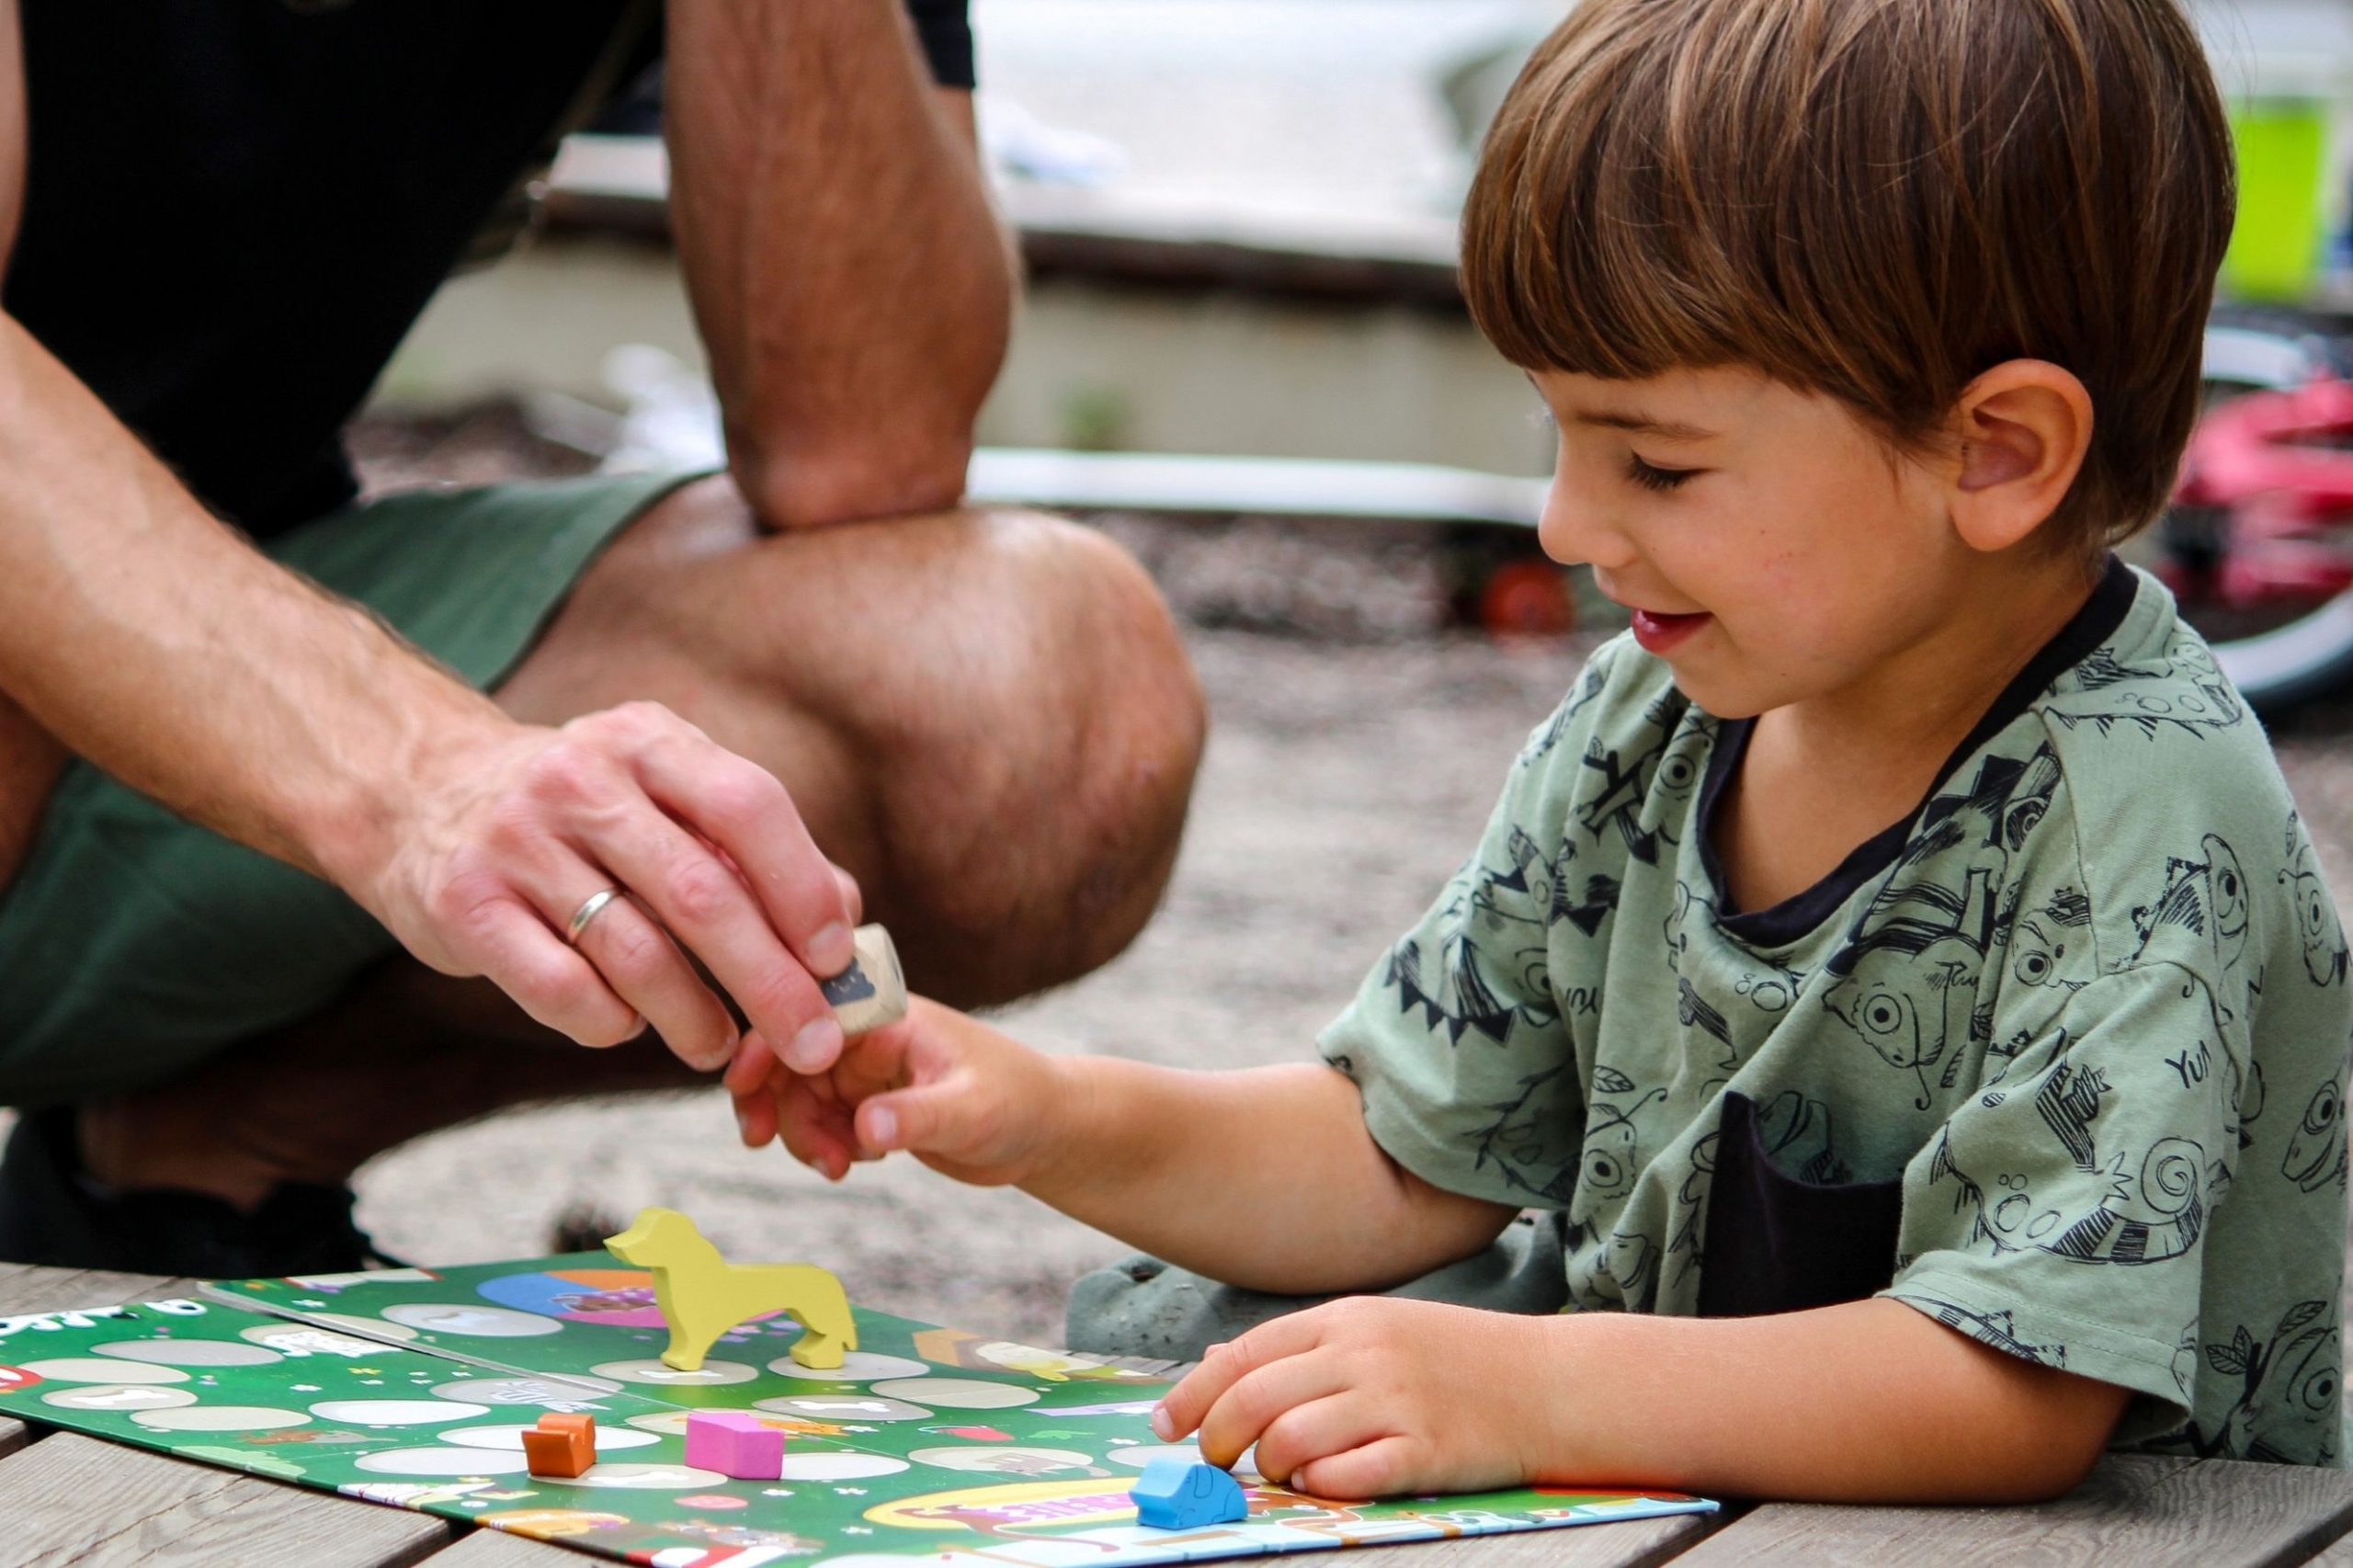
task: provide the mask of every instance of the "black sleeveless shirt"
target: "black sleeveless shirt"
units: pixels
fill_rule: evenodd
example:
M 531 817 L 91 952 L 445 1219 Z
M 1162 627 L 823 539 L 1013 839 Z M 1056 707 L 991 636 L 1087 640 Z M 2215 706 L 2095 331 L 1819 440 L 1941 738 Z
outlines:
M 0 302 L 216 510 L 257 535 L 277 531 L 340 506 L 357 493 L 340 433 L 429 297 L 556 139 L 659 56 L 659 5 L 643 0 L 20 0 L 29 129 L 25 209 Z M 936 77 L 969 87 L 973 65 L 964 0 L 908 0 Z

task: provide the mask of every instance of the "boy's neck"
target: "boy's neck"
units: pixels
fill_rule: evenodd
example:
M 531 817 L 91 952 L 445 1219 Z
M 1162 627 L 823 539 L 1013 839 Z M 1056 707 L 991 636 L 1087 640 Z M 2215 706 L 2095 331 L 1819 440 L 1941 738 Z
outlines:
M 1733 903 L 1741 910 L 1762 909 L 1803 891 L 1828 874 L 1857 846 L 1910 812 L 1937 782 L 1948 759 L 2012 681 L 2087 603 L 2097 581 L 2067 564 L 2029 571 L 1999 571 L 1992 562 L 1924 635 L 1847 687 L 1759 714 L 1736 774 L 1709 825 Z

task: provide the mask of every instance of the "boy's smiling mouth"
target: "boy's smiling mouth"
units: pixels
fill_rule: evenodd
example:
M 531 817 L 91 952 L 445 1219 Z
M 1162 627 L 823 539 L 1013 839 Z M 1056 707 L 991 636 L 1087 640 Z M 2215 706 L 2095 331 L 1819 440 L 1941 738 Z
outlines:
M 1639 645 L 1654 655 L 1663 653 L 1695 634 L 1711 618 L 1707 612 L 1666 613 L 1633 608 L 1631 612 L 1632 632 Z

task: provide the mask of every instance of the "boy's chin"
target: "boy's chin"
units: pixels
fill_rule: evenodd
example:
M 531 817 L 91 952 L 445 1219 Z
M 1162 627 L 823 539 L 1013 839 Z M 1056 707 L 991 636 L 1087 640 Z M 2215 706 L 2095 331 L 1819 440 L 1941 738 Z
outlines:
M 1688 670 L 1670 665 L 1670 671 L 1676 687 L 1688 700 L 1706 713 L 1722 721 L 1751 719 L 1782 703 L 1736 680 L 1727 680 L 1712 672 Z

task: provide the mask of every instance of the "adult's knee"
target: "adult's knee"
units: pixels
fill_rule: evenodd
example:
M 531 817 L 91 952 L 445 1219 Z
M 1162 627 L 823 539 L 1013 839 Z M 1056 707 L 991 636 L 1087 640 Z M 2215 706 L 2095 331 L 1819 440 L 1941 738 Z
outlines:
M 1206 725 L 1199 686 L 1164 600 L 1135 560 L 1097 531 L 1031 513 L 966 514 L 955 590 L 934 596 L 922 625 L 909 627 L 898 699 L 874 734 L 884 814 L 875 824 L 886 884 L 873 891 L 889 905 L 916 981 L 944 998 L 972 1004 L 1006 999 L 1086 973 L 1124 949 L 1155 907 L 1174 863 Z

